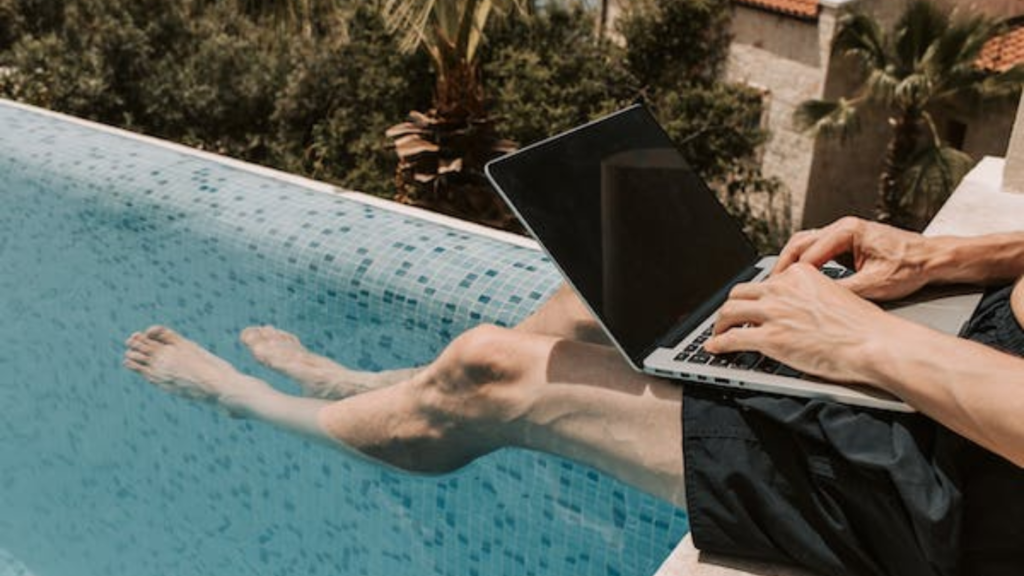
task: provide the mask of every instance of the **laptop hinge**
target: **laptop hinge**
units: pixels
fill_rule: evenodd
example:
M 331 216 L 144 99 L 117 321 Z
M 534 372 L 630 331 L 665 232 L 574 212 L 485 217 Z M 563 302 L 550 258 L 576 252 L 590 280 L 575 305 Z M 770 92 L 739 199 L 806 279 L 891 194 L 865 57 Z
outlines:
M 762 271 L 757 265 L 751 265 L 727 283 L 702 304 L 692 313 L 674 327 L 655 343 L 653 347 L 645 352 L 644 358 L 658 348 L 672 348 L 686 336 L 700 325 L 706 318 L 717 310 L 727 299 L 732 287 L 738 284 L 750 281 Z

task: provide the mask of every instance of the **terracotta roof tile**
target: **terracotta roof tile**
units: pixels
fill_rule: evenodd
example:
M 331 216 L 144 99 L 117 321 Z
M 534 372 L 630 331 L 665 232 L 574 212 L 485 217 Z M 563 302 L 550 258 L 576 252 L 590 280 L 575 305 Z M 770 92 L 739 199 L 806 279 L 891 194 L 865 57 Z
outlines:
M 739 4 L 746 5 L 770 11 L 799 17 L 813 19 L 818 17 L 818 0 L 737 0 Z
M 1018 64 L 1024 64 L 1024 21 L 1018 23 L 1009 31 L 989 41 L 983 49 L 977 64 L 982 68 L 995 71 L 1004 71 Z

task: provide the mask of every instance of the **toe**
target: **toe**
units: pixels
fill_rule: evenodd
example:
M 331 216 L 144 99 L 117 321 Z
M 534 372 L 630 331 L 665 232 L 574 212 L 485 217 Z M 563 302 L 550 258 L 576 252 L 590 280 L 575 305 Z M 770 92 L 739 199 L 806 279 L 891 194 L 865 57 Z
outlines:
M 184 338 L 166 326 L 157 325 L 149 328 L 145 331 L 145 335 L 151 339 L 167 344 L 171 344 L 182 340 Z
M 268 335 L 280 340 L 284 340 L 296 343 L 300 340 L 293 334 L 284 330 L 277 328 L 273 326 L 267 326 L 266 329 Z
M 248 346 L 251 346 L 259 336 L 259 328 L 254 326 L 250 326 L 242 330 L 240 334 L 240 341 Z
M 142 364 L 130 359 L 126 358 L 123 362 L 123 366 L 128 369 L 139 373 L 143 373 L 146 367 Z
M 136 350 L 128 350 L 125 354 L 125 359 L 131 361 L 136 364 L 141 365 L 148 365 L 150 357 L 149 355 Z
M 155 353 L 157 341 L 148 339 L 140 336 L 141 337 L 129 339 L 127 345 L 129 350 L 150 354 Z

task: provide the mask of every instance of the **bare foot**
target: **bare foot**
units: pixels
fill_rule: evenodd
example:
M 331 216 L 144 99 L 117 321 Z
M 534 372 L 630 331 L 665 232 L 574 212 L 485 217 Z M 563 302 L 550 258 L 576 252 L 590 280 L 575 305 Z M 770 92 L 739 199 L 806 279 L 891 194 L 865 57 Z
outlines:
M 376 373 L 351 370 L 325 357 L 309 352 L 295 335 L 271 326 L 248 327 L 240 334 L 240 339 L 250 350 L 257 361 L 285 375 L 299 383 L 307 397 L 335 400 L 390 385 L 407 379 L 418 370 L 396 370 Z
M 224 409 L 234 417 L 244 414 L 244 405 L 254 395 L 272 391 L 266 384 L 238 372 L 232 365 L 170 329 L 162 326 L 154 326 L 141 333 L 134 333 L 126 342 L 124 366 L 138 373 L 164 391 L 191 399 L 214 404 Z
M 312 353 L 306 349 L 295 335 L 271 326 L 248 327 L 240 334 L 240 339 L 250 350 L 256 360 L 274 370 L 282 373 L 299 383 L 306 396 L 320 398 L 334 398 L 338 397 L 332 383 L 336 378 L 338 372 L 346 369 L 326 358 Z

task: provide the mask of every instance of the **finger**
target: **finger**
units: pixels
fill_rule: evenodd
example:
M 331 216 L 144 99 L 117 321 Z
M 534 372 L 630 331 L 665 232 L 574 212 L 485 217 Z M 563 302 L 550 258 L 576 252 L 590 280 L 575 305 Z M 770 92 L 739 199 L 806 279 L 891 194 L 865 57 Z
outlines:
M 819 233 L 816 229 L 796 233 L 788 242 L 780 253 L 777 261 L 770 275 L 778 274 L 782 272 L 799 259 L 801 254 L 816 240 Z
M 747 327 L 745 328 L 735 328 L 714 336 L 705 342 L 704 348 L 713 354 L 724 354 L 743 351 L 754 351 L 761 352 L 759 346 L 764 340 L 762 327 Z
M 764 282 L 756 282 L 752 283 L 743 283 L 735 285 L 730 291 L 729 296 L 729 300 L 756 300 L 763 296 L 766 291 Z
M 799 261 L 810 265 L 818 269 L 834 257 L 851 251 L 853 240 L 853 234 L 851 230 L 840 229 L 831 231 L 820 236 L 814 244 L 810 246 L 801 254 Z
M 891 283 L 887 282 L 885 276 L 879 273 L 858 272 L 852 276 L 842 279 L 836 283 L 862 298 L 872 300 L 892 300 L 908 294 L 914 290 L 900 290 Z
M 716 320 L 713 333 L 720 334 L 732 328 L 753 324 L 758 325 L 762 324 L 766 319 L 763 306 L 758 302 L 747 300 L 732 300 L 723 305 L 719 310 Z
M 851 276 L 837 280 L 837 284 L 859 295 L 864 296 L 866 292 L 871 292 L 871 287 L 878 284 L 879 280 L 876 276 L 866 271 L 856 273 Z

